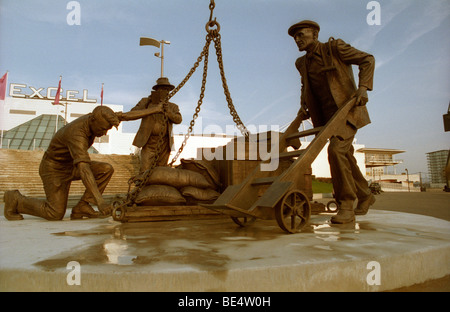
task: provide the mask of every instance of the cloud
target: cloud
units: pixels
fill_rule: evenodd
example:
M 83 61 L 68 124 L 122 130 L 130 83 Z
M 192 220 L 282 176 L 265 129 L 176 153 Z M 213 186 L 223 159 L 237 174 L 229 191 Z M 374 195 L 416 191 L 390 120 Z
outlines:
M 248 120 L 244 123 L 248 124 L 256 122 L 259 117 L 268 114 L 269 111 L 275 107 L 279 107 L 281 103 L 287 102 L 287 100 L 297 95 L 297 90 L 292 90 L 294 91 L 286 93 L 284 96 L 278 98 L 274 101 L 265 106 L 255 114 Z
M 407 2 L 394 1 L 381 7 L 381 26 L 372 26 L 352 43 L 363 51 L 377 50 L 375 45 L 388 40 L 390 43 L 390 50 L 386 53 L 377 55 L 377 60 L 376 69 L 378 69 L 404 53 L 413 43 L 424 35 L 439 27 L 450 14 L 450 7 L 447 1 Z
M 381 25 L 374 25 L 370 27 L 366 28 L 366 31 L 362 32 L 360 36 L 352 42 L 354 45 L 362 50 L 370 50 L 372 47 L 378 34 L 385 28 L 389 26 L 392 21 L 405 10 L 412 5 L 412 2 L 402 1 L 394 1 L 387 4 L 381 6 Z

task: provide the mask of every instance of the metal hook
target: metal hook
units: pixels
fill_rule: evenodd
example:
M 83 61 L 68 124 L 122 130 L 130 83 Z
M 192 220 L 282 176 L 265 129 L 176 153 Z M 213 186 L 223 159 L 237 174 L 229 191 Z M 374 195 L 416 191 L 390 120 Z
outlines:
M 214 7 L 215 9 L 215 4 L 214 0 L 211 0 L 209 7 L 209 8 L 211 12 L 210 11 L 210 16 L 209 21 L 212 21 L 213 13 Z

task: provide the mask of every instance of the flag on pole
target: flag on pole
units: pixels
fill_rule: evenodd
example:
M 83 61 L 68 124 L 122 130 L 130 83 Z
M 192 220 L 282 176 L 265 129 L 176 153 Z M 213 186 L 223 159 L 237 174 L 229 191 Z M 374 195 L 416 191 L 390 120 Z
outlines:
M 8 73 L 7 71 L 0 79 L 0 148 L 3 148 L 3 139 L 4 131 L 6 127 L 5 126 L 6 113 L 5 112 L 6 109 L 5 102 L 7 85 Z
M 6 94 L 7 84 L 8 72 L 6 72 L 0 79 L 0 100 L 5 100 Z
M 56 93 L 55 100 L 52 104 L 55 105 L 59 105 L 60 97 L 61 84 L 61 80 L 62 76 L 60 76 L 58 88 Z
M 101 107 L 103 104 L 103 85 L 104 85 L 102 82 L 101 96 Z

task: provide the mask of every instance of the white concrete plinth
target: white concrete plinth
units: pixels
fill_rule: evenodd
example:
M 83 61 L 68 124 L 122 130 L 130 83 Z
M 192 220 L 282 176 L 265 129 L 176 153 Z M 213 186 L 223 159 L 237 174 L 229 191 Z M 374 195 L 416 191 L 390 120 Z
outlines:
M 395 289 L 450 275 L 450 223 L 440 219 L 412 214 L 371 210 L 367 216 L 357 217 L 356 223 L 351 225 L 331 225 L 329 221 L 330 215 L 312 216 L 310 224 L 303 232 L 289 235 L 282 231 L 275 221 L 257 221 L 252 227 L 240 228 L 228 218 L 220 219 L 121 224 L 109 218 L 93 220 L 52 222 L 30 216 L 21 221 L 8 221 L 0 215 L 0 291 L 378 291 Z M 73 260 L 80 264 L 80 285 L 68 285 L 67 278 L 75 278 L 75 269 L 66 265 Z M 367 265 L 373 261 L 380 267 Z M 379 278 L 379 285 L 371 285 Z

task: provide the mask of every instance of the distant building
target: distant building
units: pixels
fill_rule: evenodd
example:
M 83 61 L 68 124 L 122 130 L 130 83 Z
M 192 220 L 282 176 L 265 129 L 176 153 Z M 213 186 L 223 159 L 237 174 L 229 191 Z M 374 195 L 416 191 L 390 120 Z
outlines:
M 366 178 L 367 180 L 380 183 L 383 191 L 393 191 L 397 192 L 402 191 L 417 192 L 421 191 L 422 185 L 422 178 L 420 173 L 409 173 L 405 168 L 405 172 L 397 173 L 396 165 L 403 163 L 403 160 L 399 159 L 395 159 L 394 155 L 404 153 L 404 150 L 375 148 L 361 148 L 356 151 L 365 154 Z
M 441 184 L 443 185 L 447 183 L 447 180 L 445 176 L 445 170 L 447 162 L 449 155 L 449 150 L 441 150 L 428 153 L 427 152 L 428 169 L 430 181 L 433 184 Z
M 366 173 L 367 176 L 375 177 L 388 174 L 397 174 L 395 166 L 404 162 L 402 161 L 404 160 L 394 159 L 394 155 L 406 152 L 403 150 L 392 149 L 370 148 L 361 148 L 356 151 L 365 154 L 365 166 L 367 170 Z M 392 166 L 391 171 L 388 169 Z

